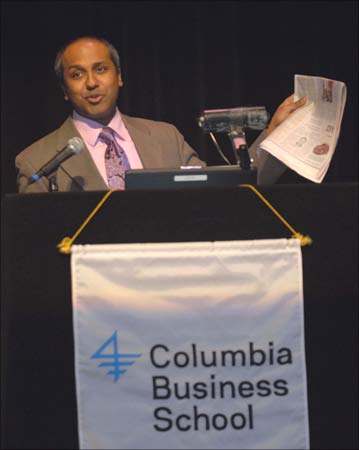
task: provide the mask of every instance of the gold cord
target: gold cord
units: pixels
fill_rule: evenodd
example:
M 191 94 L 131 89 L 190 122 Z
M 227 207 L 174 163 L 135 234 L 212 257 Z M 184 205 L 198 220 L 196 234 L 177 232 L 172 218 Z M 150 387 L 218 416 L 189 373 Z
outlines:
M 292 234 L 292 238 L 294 238 L 299 239 L 301 246 L 305 246 L 310 245 L 312 244 L 312 240 L 310 236 L 305 236 L 295 230 L 279 213 L 269 202 L 253 185 L 249 184 L 240 184 L 240 187 L 245 187 L 251 189 L 263 202 L 277 217 L 291 232 Z
M 63 238 L 61 242 L 57 245 L 57 247 L 61 253 L 68 254 L 72 253 L 71 252 L 71 247 L 73 243 L 78 236 L 102 206 L 113 192 L 115 191 L 111 190 L 107 192 L 94 209 L 85 220 L 75 233 L 71 238 L 67 237 Z
M 57 246 L 60 252 L 66 254 L 70 254 L 72 245 L 75 240 L 106 201 L 115 190 L 109 190 L 100 201 L 94 209 L 89 215 L 71 238 L 67 237 L 63 238 L 61 242 Z M 312 245 L 312 240 L 309 236 L 305 236 L 295 230 L 278 212 L 264 197 L 253 185 L 247 184 L 240 184 L 240 187 L 250 188 L 263 202 L 292 233 L 292 238 L 299 239 L 301 246 Z

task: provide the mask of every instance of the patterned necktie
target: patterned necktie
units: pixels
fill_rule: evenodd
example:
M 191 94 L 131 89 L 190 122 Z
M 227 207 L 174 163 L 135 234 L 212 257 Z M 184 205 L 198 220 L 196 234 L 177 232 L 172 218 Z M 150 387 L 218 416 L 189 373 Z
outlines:
M 111 189 L 125 189 L 125 172 L 130 169 L 130 165 L 127 157 L 124 151 L 115 140 L 114 133 L 112 129 L 108 127 L 104 127 L 98 138 L 104 142 L 107 146 L 105 153 L 105 165 L 109 188 Z

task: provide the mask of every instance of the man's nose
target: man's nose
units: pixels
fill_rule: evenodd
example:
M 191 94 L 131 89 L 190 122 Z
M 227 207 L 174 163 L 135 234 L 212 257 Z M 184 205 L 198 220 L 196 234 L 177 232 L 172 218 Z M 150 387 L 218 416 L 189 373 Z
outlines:
M 98 86 L 98 82 L 95 75 L 91 73 L 89 73 L 87 77 L 86 84 L 87 89 L 91 90 L 97 87 Z

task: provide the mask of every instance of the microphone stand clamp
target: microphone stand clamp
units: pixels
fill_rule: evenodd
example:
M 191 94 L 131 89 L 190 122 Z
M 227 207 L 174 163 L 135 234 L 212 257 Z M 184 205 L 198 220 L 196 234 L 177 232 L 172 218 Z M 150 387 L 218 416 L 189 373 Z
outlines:
M 249 170 L 251 167 L 251 161 L 249 156 L 248 147 L 246 140 L 245 133 L 242 128 L 238 127 L 231 127 L 231 130 L 227 133 L 232 145 L 237 164 L 239 165 L 241 169 L 245 170 Z
M 48 177 L 49 184 L 49 188 L 48 191 L 51 192 L 58 192 L 58 188 L 57 181 L 56 173 L 52 174 Z

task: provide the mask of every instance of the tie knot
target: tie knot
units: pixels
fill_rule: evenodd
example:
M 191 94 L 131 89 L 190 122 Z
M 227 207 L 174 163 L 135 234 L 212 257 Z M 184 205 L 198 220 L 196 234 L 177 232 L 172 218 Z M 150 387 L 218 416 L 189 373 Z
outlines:
M 98 138 L 107 144 L 114 141 L 114 131 L 110 128 L 108 127 L 104 127 L 106 128 L 103 128 Z

